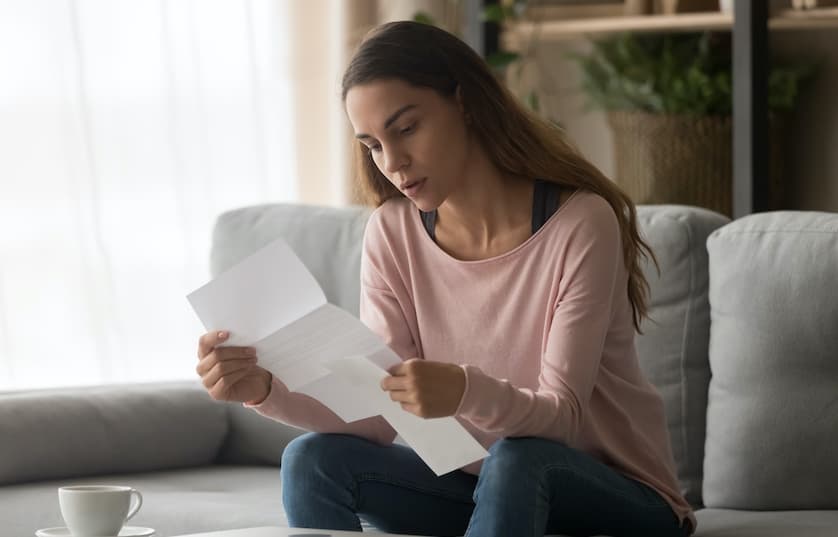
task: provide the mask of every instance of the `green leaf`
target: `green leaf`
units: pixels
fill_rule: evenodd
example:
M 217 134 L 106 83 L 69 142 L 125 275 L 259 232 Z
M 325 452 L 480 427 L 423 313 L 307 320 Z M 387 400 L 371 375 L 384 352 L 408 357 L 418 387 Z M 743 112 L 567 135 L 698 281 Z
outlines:
M 513 19 L 517 17 L 516 6 L 504 6 L 500 4 L 489 4 L 484 7 L 480 17 L 482 22 L 491 22 L 499 24 L 508 19 Z
M 501 23 L 505 18 L 505 14 L 503 9 L 501 5 L 495 4 L 491 4 L 484 7 L 481 18 L 483 22 L 490 22 Z
M 514 62 L 520 59 L 520 55 L 516 53 L 504 51 L 499 51 L 486 56 L 486 62 L 492 67 L 498 69 L 502 69 Z
M 658 35 L 626 33 L 592 41 L 590 52 L 567 54 L 568 58 L 578 64 L 581 74 L 580 87 L 588 98 L 589 106 L 594 108 L 640 110 L 656 113 L 668 113 L 710 115 L 730 115 L 732 108 L 732 57 L 730 37 L 726 34 L 703 32 L 704 33 Z M 773 66 L 769 82 L 769 106 L 771 110 L 792 108 L 799 95 L 800 86 L 814 71 L 810 65 L 804 64 L 793 68 Z
M 432 26 L 437 26 L 436 21 L 428 13 L 421 11 L 415 13 L 413 17 L 413 21 L 416 22 Z
M 532 91 L 527 94 L 525 101 L 528 107 L 535 112 L 538 112 L 540 109 L 540 104 L 538 94 L 534 91 Z

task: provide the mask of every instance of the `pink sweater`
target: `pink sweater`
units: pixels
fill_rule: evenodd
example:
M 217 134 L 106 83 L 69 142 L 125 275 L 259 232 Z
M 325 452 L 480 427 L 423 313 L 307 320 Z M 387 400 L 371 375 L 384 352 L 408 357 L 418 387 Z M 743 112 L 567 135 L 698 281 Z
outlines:
M 686 517 L 696 527 L 691 508 L 679 491 L 661 397 L 640 371 L 634 345 L 634 331 L 618 222 L 609 204 L 598 195 L 577 190 L 525 243 L 502 255 L 478 261 L 459 261 L 440 249 L 427 234 L 416 207 L 407 199 L 391 199 L 372 213 L 366 229 L 361 269 L 361 320 L 375 332 L 403 359 L 415 357 L 458 364 L 465 370 L 466 388 L 455 416 L 487 448 L 501 437 L 533 436 L 556 440 L 591 454 L 614 469 L 657 490 L 671 506 L 682 522 Z M 275 378 L 270 396 L 254 409 L 266 416 L 307 430 L 355 434 L 383 444 L 392 443 L 396 433 L 380 416 L 347 424 L 315 399 L 291 391 Z M 462 468 L 469 473 L 479 473 L 480 462 Z

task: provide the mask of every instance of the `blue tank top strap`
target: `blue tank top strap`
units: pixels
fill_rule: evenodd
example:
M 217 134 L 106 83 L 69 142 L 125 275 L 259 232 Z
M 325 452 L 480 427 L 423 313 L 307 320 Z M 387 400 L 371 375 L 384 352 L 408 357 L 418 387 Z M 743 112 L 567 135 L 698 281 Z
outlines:
M 533 235 L 558 209 L 561 187 L 557 183 L 536 179 L 534 183 L 532 214 L 532 231 Z M 424 226 L 430 237 L 435 241 L 435 229 L 437 214 L 436 210 L 425 212 L 420 210 L 420 215 Z
M 532 214 L 532 233 L 534 234 L 557 210 L 559 204 L 560 192 L 560 186 L 556 183 L 537 179 L 534 184 L 534 188 Z
M 435 226 L 437 214 L 437 210 L 426 212 L 419 210 L 424 225 L 430 237 L 435 241 Z

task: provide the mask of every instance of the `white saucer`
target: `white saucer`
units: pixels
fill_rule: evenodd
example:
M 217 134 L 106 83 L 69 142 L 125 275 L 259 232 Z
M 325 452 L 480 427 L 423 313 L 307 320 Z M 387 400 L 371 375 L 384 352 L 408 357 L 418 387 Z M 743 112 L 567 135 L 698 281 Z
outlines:
M 147 537 L 154 534 L 155 530 L 151 528 L 130 526 L 124 526 L 117 536 L 112 537 Z M 71 537 L 72 535 L 67 527 L 55 527 L 51 528 L 38 529 L 35 534 L 38 537 Z

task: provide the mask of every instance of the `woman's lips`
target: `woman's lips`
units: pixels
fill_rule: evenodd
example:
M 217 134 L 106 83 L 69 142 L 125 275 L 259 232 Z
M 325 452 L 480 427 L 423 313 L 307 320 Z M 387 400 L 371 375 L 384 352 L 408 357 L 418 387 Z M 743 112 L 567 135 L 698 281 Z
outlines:
M 426 178 L 421 179 L 421 180 L 414 182 L 403 189 L 404 194 L 409 197 L 413 197 L 419 192 L 426 182 Z

